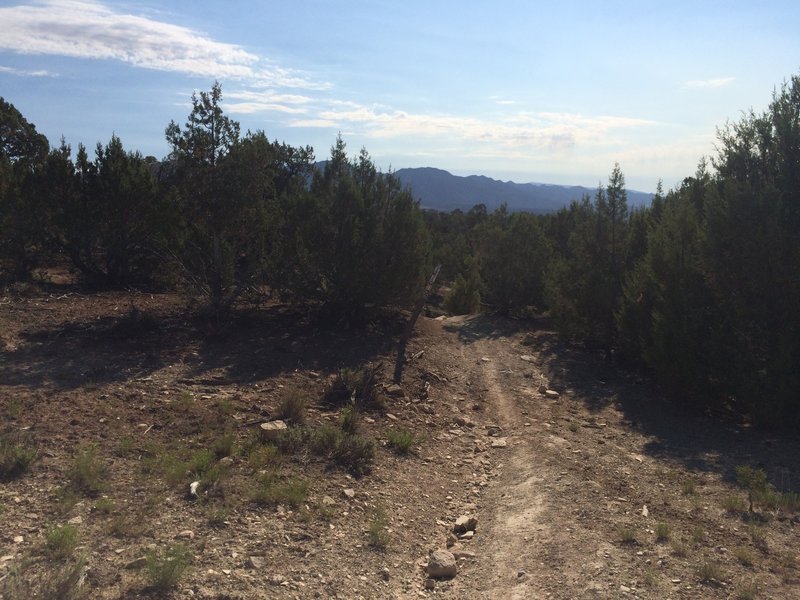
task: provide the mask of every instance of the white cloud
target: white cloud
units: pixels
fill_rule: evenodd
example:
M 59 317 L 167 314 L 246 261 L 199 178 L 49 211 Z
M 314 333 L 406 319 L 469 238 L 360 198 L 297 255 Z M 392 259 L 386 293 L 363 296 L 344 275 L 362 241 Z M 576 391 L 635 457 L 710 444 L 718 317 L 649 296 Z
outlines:
M 205 77 L 235 79 L 254 85 L 317 89 L 325 89 L 329 84 L 309 80 L 300 73 L 277 66 L 237 45 L 214 40 L 204 34 L 185 27 L 117 11 L 99 2 L 91 0 L 41 0 L 31 4 L 0 8 L 0 48 L 22 54 L 44 54 L 79 58 L 119 60 L 138 67 Z
M 725 78 L 715 78 L 704 80 L 691 80 L 686 82 L 686 85 L 691 88 L 699 88 L 714 89 L 726 86 L 736 80 L 732 77 L 727 77 Z
M 264 112 L 279 112 L 289 114 L 303 114 L 307 112 L 306 105 L 312 101 L 310 97 L 302 95 L 277 93 L 271 90 L 254 91 L 250 90 L 239 90 L 225 94 L 225 111 L 235 114 L 248 114 Z
M 349 104 L 319 111 L 314 118 L 292 120 L 289 124 L 294 127 L 354 130 L 366 137 L 377 138 L 438 139 L 444 143 L 458 141 L 496 147 L 498 153 L 513 154 L 538 150 L 560 153 L 567 152 L 575 147 L 614 143 L 613 133 L 620 130 L 650 126 L 655 122 L 632 118 L 605 116 L 590 116 L 562 113 L 519 114 L 499 120 L 441 114 L 415 114 L 398 110 Z
M 26 77 L 57 77 L 57 75 L 46 70 L 26 70 L 3 66 L 0 66 L 0 73 L 4 73 L 14 75 Z

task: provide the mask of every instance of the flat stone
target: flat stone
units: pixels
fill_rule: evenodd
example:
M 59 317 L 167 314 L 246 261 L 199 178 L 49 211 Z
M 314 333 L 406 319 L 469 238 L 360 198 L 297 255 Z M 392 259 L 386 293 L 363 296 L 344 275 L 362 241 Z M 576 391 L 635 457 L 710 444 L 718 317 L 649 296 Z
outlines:
M 260 427 L 262 439 L 269 441 L 276 441 L 280 434 L 288 429 L 287 424 L 281 420 L 276 420 L 274 421 L 266 422 L 261 424 Z
M 405 397 L 405 392 L 399 384 L 391 384 L 385 388 L 387 395 L 394 397 Z
M 180 532 L 176 535 L 176 539 L 194 539 L 195 535 L 193 531 L 189 530 L 185 530 Z
M 83 518 L 79 515 L 68 520 L 68 524 L 77 525 L 79 525 L 83 523 Z
M 535 362 L 535 357 L 530 355 L 521 355 L 520 358 L 523 361 L 532 363 Z
M 265 556 L 249 556 L 247 562 L 247 566 L 251 568 L 260 570 L 265 568 L 267 563 Z
M 507 439 L 505 438 L 496 438 L 492 440 L 491 445 L 492 448 L 505 448 L 508 446 Z
M 552 398 L 556 398 L 560 397 L 560 393 L 554 390 L 548 389 L 544 392 L 546 396 Z
M 430 555 L 427 567 L 427 573 L 432 578 L 451 578 L 456 576 L 458 569 L 456 560 L 454 556 L 451 552 L 444 550 L 436 550 Z
M 350 488 L 347 488 L 343 490 L 343 495 L 348 498 L 351 499 L 355 498 L 356 493 L 354 492 L 356 491 Z

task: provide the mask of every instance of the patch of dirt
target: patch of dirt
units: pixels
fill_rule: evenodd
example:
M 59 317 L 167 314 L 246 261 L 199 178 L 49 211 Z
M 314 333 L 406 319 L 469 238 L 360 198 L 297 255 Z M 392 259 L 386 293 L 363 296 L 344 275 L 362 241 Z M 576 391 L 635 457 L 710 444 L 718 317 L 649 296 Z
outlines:
M 125 568 L 143 555 L 179 542 L 191 549 L 192 563 L 171 594 L 177 598 L 408 598 L 426 596 L 466 598 L 730 598 L 750 590 L 759 598 L 799 598 L 797 514 L 758 508 L 760 517 L 724 510 L 731 497 L 748 497 L 735 483 L 735 467 L 745 463 L 765 470 L 776 487 L 798 490 L 800 448 L 795 440 L 771 437 L 670 406 L 656 387 L 584 351 L 560 344 L 553 333 L 521 322 L 481 317 L 421 318 L 409 348 L 401 396 L 391 392 L 389 379 L 402 318 L 388 316 L 361 332 L 333 329 L 277 304 L 239 317 L 224 338 L 209 342 L 199 335 L 176 296 L 120 293 L 85 294 L 63 285 L 0 297 L 0 415 L 4 432 L 24 433 L 36 442 L 39 453 L 28 474 L 0 483 L 0 591 L 27 561 L 27 577 L 46 577 L 62 564 L 46 556 L 46 538 L 54 527 L 72 522 L 80 536 L 75 555 L 86 558 L 84 587 L 91 598 L 158 597 L 142 568 Z M 340 426 L 341 409 L 320 403 L 325 390 L 340 369 L 383 363 L 382 408 L 361 411 L 358 434 L 377 444 L 370 472 L 359 477 L 301 442 L 258 461 L 257 424 L 278 417 L 281 402 L 292 390 L 308 401 L 306 430 Z M 221 477 L 195 500 L 188 495 L 189 473 L 169 474 L 164 456 L 184 459 L 218 447 L 227 434 L 234 446 Z M 465 513 L 479 518 L 474 538 L 458 540 L 459 575 L 426 588 L 424 569 L 430 551 L 444 547 L 456 518 Z M 75 455 L 92 446 L 105 473 L 98 493 L 69 492 Z M 251 497 L 264 473 L 283 483 L 306 483 L 308 491 L 299 503 L 257 504 Z M 418 439 L 410 456 L 394 452 L 388 440 L 402 428 Z M 656 540 L 659 523 L 665 524 L 668 539 Z

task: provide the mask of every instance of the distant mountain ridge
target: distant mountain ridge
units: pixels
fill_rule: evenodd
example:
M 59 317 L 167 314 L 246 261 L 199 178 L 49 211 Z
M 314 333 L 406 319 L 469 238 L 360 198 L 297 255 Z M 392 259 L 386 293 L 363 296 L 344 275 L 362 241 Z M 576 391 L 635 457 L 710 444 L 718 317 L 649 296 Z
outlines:
M 468 210 L 477 204 L 484 204 L 490 212 L 505 203 L 510 211 L 523 211 L 537 213 L 550 213 L 568 205 L 574 200 L 579 200 L 586 194 L 593 199 L 597 188 L 549 184 L 504 182 L 484 176 L 456 176 L 444 170 L 429 167 L 401 169 L 395 172 L 400 181 L 411 189 L 413 195 L 424 208 L 449 212 L 456 209 Z M 627 189 L 628 207 L 649 205 L 654 194 Z

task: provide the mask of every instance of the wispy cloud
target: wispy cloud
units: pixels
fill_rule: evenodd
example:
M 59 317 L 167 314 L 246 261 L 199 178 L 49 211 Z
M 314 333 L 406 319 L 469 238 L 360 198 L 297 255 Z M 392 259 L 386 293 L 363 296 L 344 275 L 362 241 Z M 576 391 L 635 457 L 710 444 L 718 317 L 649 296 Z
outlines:
M 435 138 L 443 140 L 469 141 L 503 147 L 507 151 L 514 148 L 533 148 L 559 152 L 569 150 L 578 144 L 584 146 L 602 142 L 607 143 L 612 133 L 619 130 L 654 125 L 652 121 L 632 118 L 605 116 L 590 116 L 562 113 L 519 114 L 499 120 L 441 114 L 417 114 L 380 107 L 372 107 L 349 104 L 341 107 L 320 111 L 313 117 L 292 120 L 289 124 L 294 127 L 338 129 L 355 131 L 367 137 L 378 138 Z
M 686 85 L 691 88 L 702 88 L 711 89 L 720 88 L 728 85 L 735 81 L 735 77 L 726 77 L 724 78 L 713 78 L 705 80 L 691 80 L 686 82 Z
M 46 70 L 27 70 L 14 68 L 12 67 L 0 66 L 0 73 L 4 73 L 24 77 L 57 77 L 57 75 Z
M 267 60 L 237 45 L 218 41 L 189 28 L 141 16 L 121 12 L 94 0 L 40 0 L 30 4 L 0 8 L 0 48 L 22 54 L 44 54 L 79 58 L 119 60 L 138 67 L 205 77 L 235 79 L 255 85 L 315 89 L 326 89 L 328 84 L 310 80 L 301 73 L 272 64 Z
M 247 90 L 236 90 L 225 94 L 225 110 L 233 114 L 248 114 L 274 112 L 297 115 L 308 112 L 307 105 L 313 101 L 311 97 L 303 95 L 278 93 L 273 90 L 261 90 L 257 91 Z

